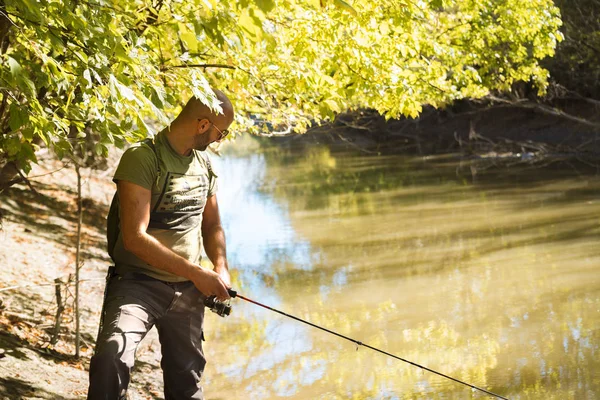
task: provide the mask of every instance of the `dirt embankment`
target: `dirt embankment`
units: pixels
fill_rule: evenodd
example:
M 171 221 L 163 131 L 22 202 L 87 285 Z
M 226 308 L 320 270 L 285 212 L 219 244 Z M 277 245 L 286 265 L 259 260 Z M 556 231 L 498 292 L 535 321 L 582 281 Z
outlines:
M 105 218 L 115 187 L 110 178 L 112 171 L 83 170 L 83 216 L 80 294 L 81 328 L 81 358 L 75 359 L 74 283 L 77 216 L 76 174 L 73 168 L 51 160 L 43 160 L 30 174 L 31 189 L 27 184 L 18 184 L 0 194 L 1 227 L 0 232 L 0 264 L 2 268 L 0 277 L 0 399 L 85 399 L 88 384 L 87 371 L 97 331 L 106 270 L 110 263 L 105 251 Z M 139 350 L 140 361 L 136 368 L 143 371 L 132 385 L 130 399 L 151 399 L 160 393 L 161 372 L 156 361 L 157 341 L 152 334 Z M 64 308 L 57 320 L 58 298 Z M 60 280 L 57 293 L 56 279 Z

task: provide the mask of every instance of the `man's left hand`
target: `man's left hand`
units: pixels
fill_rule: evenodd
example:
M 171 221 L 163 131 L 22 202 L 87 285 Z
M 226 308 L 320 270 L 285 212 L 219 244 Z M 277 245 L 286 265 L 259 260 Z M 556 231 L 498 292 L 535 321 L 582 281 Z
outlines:
M 218 273 L 221 279 L 226 285 L 229 288 L 231 288 L 231 279 L 230 274 L 227 267 L 215 267 L 214 270 L 217 274 Z

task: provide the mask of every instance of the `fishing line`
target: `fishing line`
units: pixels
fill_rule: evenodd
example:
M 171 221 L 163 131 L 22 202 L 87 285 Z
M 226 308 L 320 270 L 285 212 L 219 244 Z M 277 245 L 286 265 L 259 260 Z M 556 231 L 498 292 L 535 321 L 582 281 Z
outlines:
M 359 346 L 365 347 L 380 353 L 412 365 L 469 387 L 480 391 L 503 400 L 510 400 L 507 398 L 502 396 L 468 383 L 439 372 L 416 363 L 387 352 L 351 338 L 312 323 L 284 312 L 245 297 L 237 293 L 236 291 L 229 289 L 229 295 L 233 298 L 239 298 L 274 312 L 278 313 L 287 317 L 311 326 L 334 335 L 352 342 Z

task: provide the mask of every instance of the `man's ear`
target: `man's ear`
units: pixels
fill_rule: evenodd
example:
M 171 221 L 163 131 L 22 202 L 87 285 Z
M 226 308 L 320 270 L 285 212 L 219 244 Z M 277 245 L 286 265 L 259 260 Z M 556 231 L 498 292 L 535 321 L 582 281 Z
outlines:
M 200 134 L 201 133 L 204 133 L 210 129 L 211 123 L 208 119 L 204 118 L 198 121 Z

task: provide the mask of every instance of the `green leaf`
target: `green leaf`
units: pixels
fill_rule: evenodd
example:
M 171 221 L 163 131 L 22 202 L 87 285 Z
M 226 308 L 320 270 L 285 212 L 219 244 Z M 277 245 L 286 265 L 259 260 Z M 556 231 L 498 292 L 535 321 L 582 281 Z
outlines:
M 9 110 L 10 117 L 9 122 L 9 126 L 12 132 L 16 131 L 28 123 L 28 115 L 27 111 L 20 106 L 15 103 L 11 103 Z
M 353 15 L 357 17 L 358 13 L 350 4 L 343 0 L 333 0 L 334 5 L 338 8 L 348 12 Z
M 23 69 L 21 65 L 13 58 L 9 56 L 7 59 L 12 79 L 17 83 L 18 89 L 27 94 L 31 95 L 35 95 L 35 86 L 33 82 L 27 75 L 27 71 Z
M 3 141 L 3 149 L 10 158 L 14 158 L 20 151 L 21 147 L 21 143 L 19 139 L 16 137 L 11 137 Z
M 88 89 L 92 87 L 93 85 L 92 79 L 91 76 L 90 71 L 91 70 L 87 69 L 85 71 L 84 69 L 83 76 L 84 78 L 87 82 L 86 88 Z
M 50 146 L 50 142 L 49 135 L 50 137 L 52 131 L 46 129 L 49 125 L 50 124 L 46 124 L 40 128 L 38 124 L 38 126 L 34 126 L 34 135 L 42 139 L 42 140 L 46 146 Z
M 111 86 L 111 95 L 118 94 L 117 98 L 122 98 L 129 101 L 133 101 L 137 103 L 137 104 L 141 106 L 141 102 L 136 95 L 136 93 L 129 87 L 121 83 L 112 73 L 109 77 L 109 83 Z
M 193 32 L 183 23 L 179 23 L 178 26 L 179 32 L 179 36 L 187 48 L 187 50 L 194 53 L 198 51 L 198 41 L 195 32 Z
M 94 152 L 97 156 L 101 156 L 104 157 L 108 156 L 108 149 L 104 144 L 100 143 L 96 143 L 94 146 Z
M 21 73 L 22 72 L 22 68 L 20 64 L 13 58 L 9 56 L 8 58 L 7 56 L 7 62 L 9 66 L 12 77 L 16 79 Z
M 336 113 L 338 113 L 342 111 L 340 106 L 338 102 L 333 99 L 328 99 L 323 102 L 329 107 L 329 109 Z
M 121 43 L 117 43 L 117 44 L 114 50 L 114 54 L 117 60 L 121 61 L 127 64 L 132 63 L 134 63 L 134 60 L 129 56 L 128 52 L 125 48 Z
M 30 171 L 30 162 L 36 162 L 37 160 L 34 149 L 33 144 L 26 142 L 27 143 L 22 143 L 20 148 L 19 157 L 18 157 L 21 162 L 19 163 L 26 174 Z
M 31 143 L 33 141 L 34 137 L 34 128 L 31 126 L 27 126 L 23 129 L 22 129 L 21 133 L 26 141 Z
M 145 137 L 149 132 L 150 134 L 151 130 L 146 123 L 141 115 L 138 113 L 137 115 L 136 122 L 138 130 L 141 134 L 142 132 Z
M 28 12 L 32 14 L 37 18 L 41 17 L 41 14 L 39 5 L 33 0 L 20 0 L 23 4 Z
M 275 8 L 275 1 L 273 0 L 255 0 L 255 3 L 263 12 L 267 13 L 271 11 Z
M 263 32 L 262 29 L 262 24 L 260 20 L 250 13 L 250 9 L 246 9 L 242 11 L 238 20 L 239 26 L 248 33 L 250 39 L 254 41 L 258 41 L 261 37 Z
M 192 85 L 192 91 L 193 95 L 212 110 L 218 113 L 222 113 L 223 111 L 219 101 L 213 91 L 210 85 L 206 79 L 203 74 L 202 74 L 197 71 L 192 71 L 191 75 Z
M 442 9 L 444 5 L 444 0 L 430 0 L 430 4 L 431 8 L 438 10 Z

